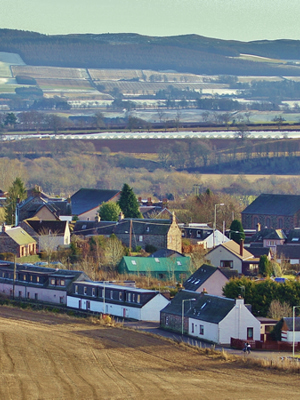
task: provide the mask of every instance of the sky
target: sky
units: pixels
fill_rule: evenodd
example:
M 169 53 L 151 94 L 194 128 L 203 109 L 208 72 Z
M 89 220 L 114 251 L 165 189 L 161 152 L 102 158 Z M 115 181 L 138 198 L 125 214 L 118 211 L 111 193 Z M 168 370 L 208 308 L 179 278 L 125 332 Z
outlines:
M 300 9 L 300 0 L 294 0 L 84 0 L 0 0 L 0 28 L 5 28 L 25 30 L 48 34 L 91 33 L 97 34 L 106 33 L 135 33 L 152 36 L 169 36 L 189 34 L 196 34 L 213 38 L 247 41 L 260 40 L 291 39 L 300 39 L 300 25 L 299 21 Z

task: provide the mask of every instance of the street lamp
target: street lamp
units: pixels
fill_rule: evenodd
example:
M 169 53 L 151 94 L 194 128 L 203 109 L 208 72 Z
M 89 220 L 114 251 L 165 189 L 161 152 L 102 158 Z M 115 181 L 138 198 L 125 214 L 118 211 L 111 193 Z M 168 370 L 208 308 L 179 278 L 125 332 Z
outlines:
M 196 298 L 193 298 L 189 299 L 183 299 L 182 302 L 182 327 L 181 327 L 182 335 L 183 337 L 184 325 L 184 302 L 188 301 L 192 302 L 190 301 L 196 301 Z
M 213 233 L 213 249 L 215 246 L 215 233 L 216 227 L 217 211 L 217 206 L 224 206 L 224 203 L 218 203 L 220 204 L 215 204 L 214 207 L 214 216 Z
M 293 358 L 295 355 L 295 310 L 296 308 L 300 308 L 300 306 L 293 306 L 293 347 L 292 345 L 293 349 Z

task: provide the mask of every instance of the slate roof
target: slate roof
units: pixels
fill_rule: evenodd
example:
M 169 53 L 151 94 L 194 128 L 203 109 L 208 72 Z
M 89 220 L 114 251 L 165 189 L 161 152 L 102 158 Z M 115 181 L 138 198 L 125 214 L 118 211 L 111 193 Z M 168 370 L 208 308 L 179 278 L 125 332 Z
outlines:
M 125 265 L 126 266 L 128 273 L 132 272 L 143 272 L 147 273 L 152 272 L 172 271 L 177 272 L 187 272 L 189 269 L 190 261 L 189 257 L 160 258 L 140 257 L 136 257 L 124 256 L 120 263 L 119 269 L 125 269 Z
M 300 195 L 292 195 L 270 194 L 262 194 L 252 202 L 241 214 L 250 214 L 273 215 L 294 216 L 300 209 Z
M 86 236 L 95 235 L 110 235 L 115 232 L 114 231 L 115 227 L 118 223 L 114 221 L 102 221 L 98 222 L 94 221 L 76 221 L 73 232 L 74 234 Z
M 177 315 L 182 315 L 182 301 L 185 299 L 191 299 L 195 298 L 196 300 L 189 303 L 188 301 L 184 303 L 184 315 L 190 318 L 193 318 L 208 322 L 217 324 L 224 319 L 229 312 L 233 309 L 236 303 L 234 299 L 230 299 L 222 297 L 205 294 L 184 290 L 181 290 L 171 301 L 170 304 L 165 307 L 161 312 L 163 313 Z
M 6 235 L 5 234 L 11 238 L 14 242 L 21 246 L 21 245 L 25 245 L 34 243 L 36 242 L 25 230 L 20 227 L 15 227 L 8 229 L 7 227 L 5 232 L 2 232 L 2 235 Z
M 172 222 L 172 220 L 166 219 L 167 220 L 161 219 L 139 219 L 135 218 L 137 219 L 132 219 L 132 235 L 166 235 L 168 232 Z M 125 218 L 117 224 L 115 228 L 115 235 L 129 233 L 130 229 L 130 218 Z
M 249 237 L 247 241 L 248 243 L 259 242 L 263 242 L 264 238 L 265 239 L 279 240 L 286 239 L 286 236 L 283 230 L 282 229 L 278 229 L 266 228 L 259 231 L 254 235 L 250 238 Z
M 285 322 L 287 326 L 289 331 L 293 331 L 293 318 L 291 317 L 283 317 L 283 321 Z M 295 331 L 300 331 L 300 317 L 295 317 Z
M 22 220 L 34 217 L 38 211 L 39 211 L 44 207 L 48 208 L 48 209 L 58 220 L 60 216 L 72 216 L 71 208 L 71 204 L 67 200 L 63 201 L 57 201 L 49 202 L 44 199 L 40 199 L 39 203 L 30 202 L 34 199 L 32 197 L 27 199 L 19 205 L 19 210 L 20 220 Z M 26 205 L 29 203 L 29 206 Z
M 153 258 L 167 257 L 185 257 L 184 255 L 174 250 L 169 249 L 165 248 L 163 248 L 156 251 L 150 255 L 148 256 Z
M 69 223 L 67 221 L 53 220 L 46 221 L 38 220 L 26 220 L 26 222 L 36 233 L 40 234 L 55 233 L 59 235 L 64 235 L 66 229 L 66 225 Z
M 110 201 L 117 196 L 121 192 L 118 190 L 112 190 L 96 189 L 82 188 L 71 196 L 72 212 L 73 215 L 79 215 L 98 207 L 103 203 Z
M 279 258 L 283 255 L 285 259 L 300 259 L 300 246 L 284 245 L 278 245 L 276 248 L 277 258 Z
M 216 272 L 218 268 L 207 264 L 203 264 L 200 268 L 191 275 L 183 284 L 184 288 L 187 290 L 195 291 L 211 276 Z
M 300 228 L 297 228 L 290 230 L 287 237 L 286 242 L 286 243 L 295 244 L 300 244 Z
M 269 256 L 270 252 L 270 248 L 268 247 L 259 247 L 251 246 L 250 249 L 251 253 L 253 254 L 255 258 L 259 258 L 260 256 L 265 255 Z

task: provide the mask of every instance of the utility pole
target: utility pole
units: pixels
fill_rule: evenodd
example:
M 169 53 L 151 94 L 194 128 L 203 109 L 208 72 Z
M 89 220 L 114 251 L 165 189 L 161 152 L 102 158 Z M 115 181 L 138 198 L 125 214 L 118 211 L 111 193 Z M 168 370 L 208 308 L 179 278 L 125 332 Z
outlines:
M 130 223 L 129 238 L 129 255 L 131 255 L 132 243 L 132 219 L 130 219 Z
M 15 288 L 16 272 L 16 255 L 14 255 L 14 264 L 13 279 L 13 301 L 15 298 Z

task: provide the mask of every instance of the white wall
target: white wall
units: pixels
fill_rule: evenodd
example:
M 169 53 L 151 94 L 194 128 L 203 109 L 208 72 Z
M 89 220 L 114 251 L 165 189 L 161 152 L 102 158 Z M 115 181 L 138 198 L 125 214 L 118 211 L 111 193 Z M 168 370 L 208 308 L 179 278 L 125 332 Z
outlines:
M 38 301 L 49 302 L 59 304 L 66 304 L 67 300 L 67 294 L 65 290 L 48 289 L 41 287 L 36 287 L 26 286 L 15 284 L 15 298 L 19 298 L 19 292 L 21 292 L 21 298 L 28 299 L 28 292 L 30 296 L 29 300 L 35 300 L 35 294 L 38 293 Z M 0 292 L 6 295 L 10 296 L 13 289 L 13 284 L 5 283 L 0 283 Z
M 293 331 L 282 331 L 281 333 L 281 337 L 282 341 L 286 342 L 293 343 Z M 300 331 L 295 331 L 295 343 L 296 343 L 300 342 Z
M 242 271 L 242 262 L 240 259 L 230 252 L 225 248 L 221 246 L 220 246 L 211 251 L 207 256 L 207 258 L 211 263 L 213 266 L 220 267 L 220 261 L 223 260 L 232 260 L 233 262 L 233 268 L 231 269 L 237 270 L 241 275 Z
M 146 321 L 160 321 L 160 311 L 169 304 L 170 301 L 166 299 L 163 295 L 159 294 L 158 294 L 142 307 L 141 312 L 141 320 Z
M 188 334 L 191 336 L 210 341 L 217 343 L 218 343 L 218 324 L 208 323 L 210 322 L 200 321 L 199 319 L 189 318 L 189 330 Z M 200 325 L 203 325 L 204 329 L 204 333 L 202 336 L 200 333 Z M 194 325 L 194 332 L 192 332 L 193 330 L 193 323 Z

